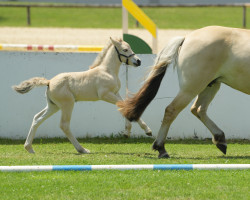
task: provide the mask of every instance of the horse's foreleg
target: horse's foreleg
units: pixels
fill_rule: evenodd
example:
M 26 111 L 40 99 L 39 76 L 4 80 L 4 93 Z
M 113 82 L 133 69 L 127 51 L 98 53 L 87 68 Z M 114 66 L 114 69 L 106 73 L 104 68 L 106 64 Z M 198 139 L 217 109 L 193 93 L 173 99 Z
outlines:
M 137 122 L 142 129 L 144 130 L 146 135 L 148 136 L 152 136 L 152 131 L 142 119 L 140 118 Z M 124 137 L 130 137 L 132 126 L 131 122 L 127 119 L 125 119 L 125 129 L 126 131 L 124 135 L 126 136 Z
M 119 101 L 121 101 L 123 100 L 119 93 L 115 94 L 111 92 L 107 93 L 106 95 L 102 96 L 102 100 L 103 100 L 110 103 L 115 104 Z M 142 119 L 140 119 L 137 121 L 141 128 L 145 131 L 146 135 L 151 136 L 152 136 L 152 132 L 151 130 Z M 130 121 L 127 119 L 125 119 L 125 131 L 124 136 L 126 137 L 130 137 L 132 125 Z
M 124 137 L 129 138 L 131 134 L 132 125 L 130 121 L 127 119 L 125 119 L 125 128 Z
M 80 153 L 89 153 L 90 151 L 82 147 L 75 137 L 73 135 L 71 132 L 70 127 L 70 123 L 72 112 L 74 106 L 74 102 L 73 100 L 71 101 L 66 101 L 64 102 L 60 105 L 62 113 L 61 118 L 60 127 L 70 141 L 74 146 L 76 150 Z
M 137 122 L 142 129 L 144 130 L 146 135 L 151 136 L 152 136 L 152 131 L 142 119 L 140 118 Z
M 46 108 L 45 108 L 34 116 L 32 124 L 29 132 L 24 145 L 25 149 L 30 153 L 35 153 L 32 147 L 32 142 L 33 140 L 38 127 L 47 119 L 56 112 L 57 112 L 59 108 L 54 104 L 52 104 L 48 99 L 48 104 Z
M 115 94 L 112 92 L 107 92 L 109 93 L 101 94 L 99 95 L 102 100 L 112 104 L 116 104 L 118 101 L 122 100 L 122 98 L 119 93 Z M 130 137 L 131 131 L 132 126 L 130 121 L 126 119 L 125 120 L 125 131 L 124 136 L 126 137 Z
M 137 122 L 142 129 L 144 130 L 146 135 L 151 136 L 152 136 L 152 131 L 142 119 L 139 119 Z M 126 137 L 130 137 L 132 126 L 131 122 L 127 119 L 125 119 L 125 131 L 124 136 Z
M 164 147 L 165 142 L 168 132 L 169 129 L 171 125 L 174 120 L 178 115 L 190 102 L 195 96 L 195 95 L 180 91 L 173 101 L 169 104 L 165 110 L 165 112 L 163 120 L 159 131 L 156 139 L 152 146 L 153 150 L 158 150 L 159 154 L 158 158 L 169 158 L 169 156 Z
M 191 108 L 191 112 L 210 130 L 213 136 L 213 143 L 225 154 L 226 154 L 227 146 L 224 133 L 221 129 L 217 127 L 217 126 L 207 115 L 207 110 L 209 105 L 218 91 L 220 87 L 220 83 L 219 82 L 215 82 L 200 93 Z

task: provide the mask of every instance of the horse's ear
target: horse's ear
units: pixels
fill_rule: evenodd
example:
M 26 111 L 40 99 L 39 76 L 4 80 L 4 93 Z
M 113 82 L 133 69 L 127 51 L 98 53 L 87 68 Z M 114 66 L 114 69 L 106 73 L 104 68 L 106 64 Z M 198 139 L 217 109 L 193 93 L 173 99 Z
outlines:
M 116 40 L 111 37 L 110 38 L 110 39 L 113 44 L 113 45 L 118 46 L 120 45 L 120 42 Z

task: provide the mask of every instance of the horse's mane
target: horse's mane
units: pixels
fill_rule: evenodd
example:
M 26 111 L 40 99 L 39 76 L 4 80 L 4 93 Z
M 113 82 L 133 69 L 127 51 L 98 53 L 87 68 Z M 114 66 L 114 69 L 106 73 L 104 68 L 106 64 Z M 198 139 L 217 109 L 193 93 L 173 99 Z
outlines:
M 98 55 L 93 63 L 89 68 L 92 69 L 100 65 L 101 64 L 109 49 L 112 45 L 112 44 L 111 40 L 109 40 L 103 49 Z M 117 41 L 122 42 L 122 39 L 117 39 Z

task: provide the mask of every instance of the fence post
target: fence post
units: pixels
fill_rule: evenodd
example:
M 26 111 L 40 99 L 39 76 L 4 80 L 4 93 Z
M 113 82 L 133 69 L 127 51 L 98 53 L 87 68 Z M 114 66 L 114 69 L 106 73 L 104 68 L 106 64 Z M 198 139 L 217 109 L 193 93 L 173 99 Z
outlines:
M 243 28 L 246 28 L 246 5 L 244 5 L 243 8 Z
M 128 31 L 128 12 L 124 6 L 122 4 L 122 20 L 123 34 L 126 33 L 127 35 Z
M 156 27 L 156 37 L 153 37 L 152 35 L 152 41 L 153 39 L 152 44 L 152 52 L 155 54 L 157 54 L 158 50 L 157 52 L 158 47 L 157 42 L 158 44 L 157 40 L 158 36 L 158 30 Z
M 27 6 L 27 25 L 30 26 L 31 25 L 30 14 L 30 6 Z

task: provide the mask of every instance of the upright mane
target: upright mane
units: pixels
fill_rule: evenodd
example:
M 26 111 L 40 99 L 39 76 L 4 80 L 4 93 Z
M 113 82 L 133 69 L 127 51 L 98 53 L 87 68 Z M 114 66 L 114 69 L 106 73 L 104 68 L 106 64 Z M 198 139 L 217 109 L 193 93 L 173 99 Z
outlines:
M 103 49 L 98 55 L 93 63 L 89 68 L 92 69 L 100 65 L 101 64 L 109 49 L 112 45 L 112 44 L 111 40 L 109 40 Z M 122 42 L 122 39 L 117 39 L 117 41 Z
M 89 68 L 92 69 L 96 67 L 101 64 L 101 63 L 106 55 L 109 49 L 112 45 L 112 43 L 109 39 L 109 41 L 103 49 L 98 55 L 93 63 Z

